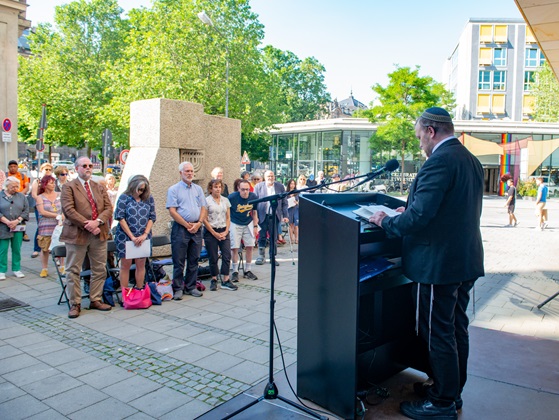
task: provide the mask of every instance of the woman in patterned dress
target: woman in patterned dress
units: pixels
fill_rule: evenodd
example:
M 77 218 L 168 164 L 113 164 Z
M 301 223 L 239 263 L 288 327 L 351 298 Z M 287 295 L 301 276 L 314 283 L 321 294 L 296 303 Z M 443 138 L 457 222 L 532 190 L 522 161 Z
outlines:
M 39 182 L 37 193 L 36 204 L 37 211 L 39 215 L 37 235 L 37 242 L 41 250 L 41 254 L 42 270 L 39 277 L 48 277 L 48 258 L 52 235 L 55 228 L 62 219 L 62 210 L 60 200 L 60 193 L 55 191 L 56 179 L 50 175 L 44 175 Z M 64 260 L 60 258 L 60 271 L 64 274 Z
M 136 246 L 140 246 L 145 240 L 151 238 L 151 230 L 156 218 L 155 207 L 154 200 L 150 193 L 149 181 L 144 175 L 135 175 L 129 180 L 127 189 L 118 199 L 113 219 L 119 222 L 116 229 L 115 240 L 118 256 L 121 265 L 120 274 L 120 282 L 122 290 L 129 285 L 129 278 L 132 259 L 126 259 L 125 245 L 127 241 L 133 241 Z M 135 272 L 136 288 L 143 288 L 144 284 L 145 270 L 145 258 L 135 259 L 136 268 Z

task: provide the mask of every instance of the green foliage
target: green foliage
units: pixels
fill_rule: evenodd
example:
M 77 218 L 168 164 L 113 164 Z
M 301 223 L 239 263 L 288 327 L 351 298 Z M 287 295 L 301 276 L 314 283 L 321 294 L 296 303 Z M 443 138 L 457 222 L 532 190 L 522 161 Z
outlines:
M 314 118 L 322 105 L 329 98 L 324 85 L 324 68 L 314 57 L 301 60 L 293 54 L 268 47 L 260 49 L 265 30 L 247 0 L 154 0 L 152 8 L 131 9 L 128 19 L 122 19 L 117 0 L 77 0 L 57 8 L 54 26 L 40 25 L 35 35 L 31 36 L 32 58 L 20 60 L 20 121 L 24 138 L 34 141 L 33 134 L 37 129 L 42 103 L 47 103 L 49 127 L 46 132 L 46 142 L 81 147 L 86 144 L 93 148 L 100 147 L 102 129 L 111 128 L 114 146 L 127 146 L 129 142 L 129 108 L 132 101 L 156 98 L 164 98 L 201 103 L 209 114 L 223 115 L 225 110 L 225 91 L 229 87 L 229 117 L 242 120 L 242 145 L 252 156 L 262 156 L 267 160 L 270 140 L 265 133 L 274 123 Z M 214 23 L 213 28 L 201 22 L 196 14 L 204 9 Z M 229 84 L 225 77 L 227 61 L 229 65 Z
M 23 126 L 19 132 L 32 134 L 24 138 L 34 142 L 33 134 L 37 130 L 42 104 L 46 104 L 48 112 L 48 128 L 45 132 L 45 143 L 83 147 L 87 144 L 91 149 L 100 147 L 102 130 L 108 126 L 102 117 L 103 110 L 111 100 L 111 96 L 107 93 L 107 84 L 101 75 L 109 63 L 115 60 L 123 46 L 126 23 L 120 16 L 122 11 L 116 0 L 78 0 L 66 5 L 56 7 L 55 20 L 57 31 L 49 25 L 39 25 L 35 34 L 30 35 L 29 40 L 33 55 L 29 58 L 19 58 L 19 124 Z
M 268 44 L 263 50 L 264 60 L 267 72 L 275 83 L 279 84 L 279 97 L 282 116 L 280 123 L 312 120 L 317 118 L 322 108 L 331 99 L 324 83 L 324 77 L 325 67 L 312 57 L 301 60 L 293 52 L 279 50 Z
M 397 151 L 401 159 L 403 168 L 405 154 L 419 154 L 419 144 L 415 137 L 414 125 L 421 112 L 432 106 L 441 106 L 451 110 L 454 102 L 452 96 L 441 83 L 428 76 L 419 76 L 419 65 L 413 70 L 408 67 L 396 67 L 395 71 L 389 74 L 389 82 L 386 88 L 377 83 L 372 89 L 377 93 L 380 104 L 358 114 L 367 117 L 373 123 L 379 124 L 375 134 L 371 137 L 370 142 L 371 149 L 377 153 Z M 402 177 L 401 184 L 403 184 L 404 171 Z
M 556 76 L 547 61 L 545 63 L 538 72 L 536 78 L 536 82 L 533 88 L 533 92 L 535 99 L 534 120 L 542 122 L 559 122 L 559 84 Z
M 517 190 L 517 194 L 523 197 L 536 197 L 538 188 L 536 183 L 535 178 L 531 178 L 526 181 L 521 181 L 521 179 L 518 183 Z

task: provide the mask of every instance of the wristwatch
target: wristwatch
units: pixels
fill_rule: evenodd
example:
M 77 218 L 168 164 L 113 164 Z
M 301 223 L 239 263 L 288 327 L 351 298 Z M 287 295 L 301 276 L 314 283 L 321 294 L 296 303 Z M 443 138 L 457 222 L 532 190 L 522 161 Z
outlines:
M 104 221 L 99 218 L 95 220 L 97 220 L 99 224 L 100 225 L 104 225 Z

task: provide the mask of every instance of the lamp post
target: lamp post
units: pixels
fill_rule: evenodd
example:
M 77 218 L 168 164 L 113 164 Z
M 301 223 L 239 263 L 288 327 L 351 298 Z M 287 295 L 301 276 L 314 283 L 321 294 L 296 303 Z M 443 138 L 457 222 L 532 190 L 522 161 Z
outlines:
M 225 104 L 225 117 L 228 118 L 229 98 L 229 50 L 226 42 L 225 48 L 226 52 L 226 81 Z M 197 14 L 198 18 L 205 24 L 212 27 L 218 34 L 224 38 L 226 38 L 214 25 L 212 19 L 206 14 L 205 10 Z

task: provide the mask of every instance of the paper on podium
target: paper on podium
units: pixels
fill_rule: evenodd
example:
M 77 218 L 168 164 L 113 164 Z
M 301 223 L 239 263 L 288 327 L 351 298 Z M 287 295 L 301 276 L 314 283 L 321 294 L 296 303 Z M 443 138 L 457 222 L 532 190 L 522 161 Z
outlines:
M 389 217 L 393 217 L 398 215 L 402 213 L 397 212 L 393 209 L 387 207 L 383 205 L 370 205 L 366 206 L 360 206 L 360 208 L 352 211 L 360 217 L 368 221 L 371 216 L 376 212 L 381 211 L 385 212 Z
M 143 258 L 150 257 L 151 253 L 151 240 L 145 240 L 139 247 L 135 246 L 134 241 L 126 241 L 125 246 L 125 253 L 126 259 L 130 259 Z

